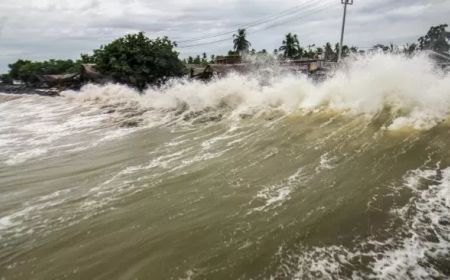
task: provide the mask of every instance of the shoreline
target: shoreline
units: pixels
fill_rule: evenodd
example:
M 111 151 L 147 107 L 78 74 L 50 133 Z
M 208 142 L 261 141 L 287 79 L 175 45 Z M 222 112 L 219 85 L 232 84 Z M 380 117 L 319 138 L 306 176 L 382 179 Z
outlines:
M 60 96 L 61 91 L 56 89 L 45 89 L 35 88 L 23 85 L 10 85 L 0 84 L 0 93 L 9 94 L 17 94 L 21 95 L 25 94 L 30 95 L 51 96 L 49 97 Z

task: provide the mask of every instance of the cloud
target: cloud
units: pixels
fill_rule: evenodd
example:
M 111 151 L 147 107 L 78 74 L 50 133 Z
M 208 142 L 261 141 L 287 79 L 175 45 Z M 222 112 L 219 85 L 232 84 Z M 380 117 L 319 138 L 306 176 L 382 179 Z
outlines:
M 240 26 L 286 11 L 284 16 L 270 18 L 266 24 L 248 28 L 249 38 L 255 48 L 272 50 L 278 46 L 287 32 L 298 33 L 302 44 L 322 44 L 328 41 L 334 42 L 338 41 L 342 14 L 342 5 L 336 0 L 286 0 L 281 2 L 277 0 L 164 0 L 17 0 L 0 2 L 0 72 L 6 71 L 6 65 L 20 57 L 29 59 L 66 58 L 74 58 L 116 38 L 130 32 L 144 31 L 151 37 L 166 35 L 179 41 L 211 34 L 226 33 L 222 36 L 210 38 L 210 41 L 229 39 L 215 44 L 180 49 L 182 56 L 191 55 L 204 52 L 217 54 L 226 52 L 231 46 L 231 35 L 227 32 L 235 30 Z M 349 7 L 346 34 L 346 42 L 351 45 L 362 46 L 371 46 L 377 43 L 402 42 L 411 41 L 424 34 L 431 25 L 446 23 L 450 6 L 450 0 L 387 0 L 369 1 L 355 0 L 354 6 Z M 181 44 L 186 46 L 209 41 L 205 40 Z

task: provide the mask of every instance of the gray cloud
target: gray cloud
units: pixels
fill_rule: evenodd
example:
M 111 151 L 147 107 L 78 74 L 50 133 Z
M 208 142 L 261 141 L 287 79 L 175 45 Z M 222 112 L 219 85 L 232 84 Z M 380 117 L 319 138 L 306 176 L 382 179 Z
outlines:
M 225 32 L 234 30 L 239 26 L 276 14 L 293 7 L 311 5 L 310 9 L 299 9 L 295 15 L 281 18 L 261 26 L 256 26 L 248 29 L 249 38 L 255 48 L 272 50 L 278 46 L 287 32 L 298 33 L 303 46 L 314 43 L 321 45 L 328 41 L 334 42 L 338 41 L 342 11 L 342 6 L 338 0 L 286 0 L 281 2 L 276 0 L 183 0 L 76 0 L 16 0 L 0 2 L 0 72 L 5 71 L 8 63 L 12 62 L 19 58 L 38 59 L 57 58 L 75 58 L 117 37 L 131 32 L 144 31 L 151 37 L 166 35 L 173 39 L 180 41 L 205 35 Z M 355 0 L 355 4 L 349 8 L 346 43 L 350 45 L 369 47 L 377 43 L 400 43 L 413 41 L 426 32 L 429 26 L 449 22 L 448 14 L 450 10 L 450 0 Z M 231 48 L 231 34 L 208 39 L 210 40 L 180 43 L 185 46 L 224 39 L 224 42 L 179 49 L 183 57 L 204 52 L 220 54 Z

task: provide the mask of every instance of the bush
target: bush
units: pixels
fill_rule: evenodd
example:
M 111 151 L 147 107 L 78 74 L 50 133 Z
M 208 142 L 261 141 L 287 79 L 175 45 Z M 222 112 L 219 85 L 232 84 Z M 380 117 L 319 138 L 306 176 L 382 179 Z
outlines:
M 162 83 L 171 77 L 184 75 L 184 66 L 178 57 L 178 53 L 174 50 L 175 44 L 170 41 L 167 37 L 159 38 L 152 40 L 148 38 L 141 32 L 136 34 L 130 34 L 115 40 L 109 44 L 101 47 L 94 51 L 92 58 L 98 70 L 103 74 L 110 76 L 116 82 L 128 84 L 142 90 L 149 84 L 157 84 Z
M 30 85 L 37 85 L 40 81 L 38 76 L 47 75 L 63 74 L 74 73 L 78 73 L 80 66 L 80 62 L 71 60 L 56 60 L 52 59 L 47 61 L 39 62 L 35 62 L 27 60 L 22 60 L 20 59 L 14 63 L 9 65 L 10 70 L 9 73 L 10 78 L 13 79 L 22 81 Z

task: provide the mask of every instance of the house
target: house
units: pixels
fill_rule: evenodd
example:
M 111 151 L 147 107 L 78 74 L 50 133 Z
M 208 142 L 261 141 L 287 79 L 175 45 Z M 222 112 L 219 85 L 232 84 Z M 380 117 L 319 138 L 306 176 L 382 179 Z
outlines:
M 41 81 L 41 86 L 47 88 L 51 88 L 55 87 L 60 89 L 65 88 L 71 88 L 78 87 L 80 83 L 80 75 L 77 73 L 71 73 L 71 74 L 49 75 L 44 75 L 38 76 L 40 83 Z
M 81 65 L 80 74 L 80 79 L 81 83 L 87 83 L 91 82 L 96 83 L 105 83 L 111 80 L 110 78 L 102 74 L 95 68 L 96 64 L 83 64 Z
M 215 64 L 227 65 L 230 64 L 237 64 L 242 63 L 242 57 L 239 55 L 230 55 L 226 56 L 218 56 L 215 60 Z

